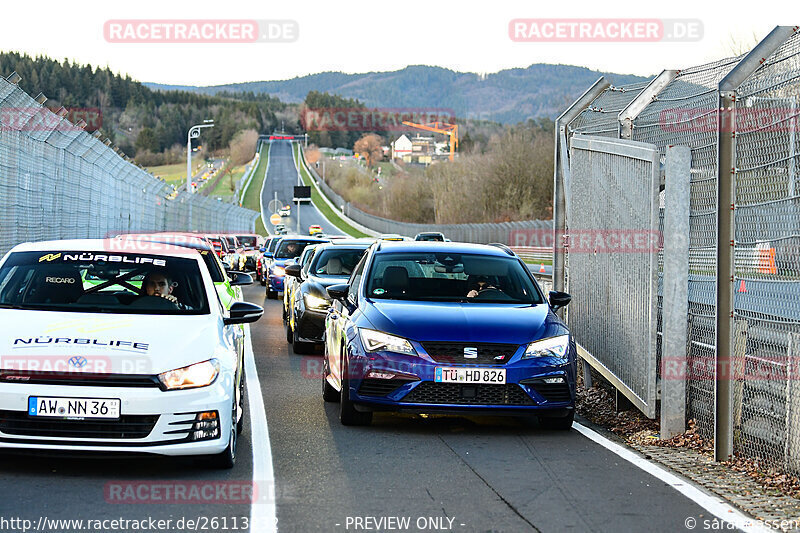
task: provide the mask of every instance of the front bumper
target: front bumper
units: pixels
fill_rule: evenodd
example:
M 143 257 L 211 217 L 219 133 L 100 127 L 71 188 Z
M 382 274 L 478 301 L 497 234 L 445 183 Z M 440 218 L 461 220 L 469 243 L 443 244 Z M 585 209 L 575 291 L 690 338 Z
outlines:
M 386 352 L 360 353 L 349 356 L 349 397 L 360 410 L 414 412 L 426 412 L 488 414 L 564 416 L 574 409 L 576 367 L 574 356 L 565 361 L 552 358 L 520 360 L 518 353 L 502 366 L 454 364 L 436 362 L 422 351 L 418 344 L 415 348 L 421 357 L 408 356 Z M 506 384 L 436 383 L 434 375 L 437 367 L 461 367 L 481 369 L 506 368 Z M 396 374 L 394 379 L 367 377 L 370 371 Z M 544 378 L 561 378 L 561 383 L 546 383 Z
M 277 276 L 270 273 L 268 275 L 268 284 L 271 291 L 278 292 L 282 292 L 284 289 L 284 276 Z
M 224 451 L 230 436 L 233 399 L 229 391 L 233 390 L 232 374 L 222 373 L 211 386 L 181 391 L 163 391 L 158 388 L 54 385 L 13 383 L 0 383 L 0 414 L 0 435 L 0 449 L 9 448 L 36 450 L 59 450 L 124 453 L 145 453 L 174 456 L 215 454 Z M 121 400 L 120 421 L 111 420 L 101 426 L 84 424 L 80 421 L 63 421 L 54 418 L 34 419 L 27 417 L 28 396 L 91 398 L 117 398 Z M 218 437 L 191 442 L 192 424 L 197 413 L 212 410 L 218 411 L 219 428 Z M 128 437 L 124 432 L 135 425 L 144 436 Z M 76 436 L 76 432 L 86 432 L 90 427 L 93 436 Z M 69 436 L 58 436 L 66 431 Z M 147 433 L 149 423 L 152 427 Z

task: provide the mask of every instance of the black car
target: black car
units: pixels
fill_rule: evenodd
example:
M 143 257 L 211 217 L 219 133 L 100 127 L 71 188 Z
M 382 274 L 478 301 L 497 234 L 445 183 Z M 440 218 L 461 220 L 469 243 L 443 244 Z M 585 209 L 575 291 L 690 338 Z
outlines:
M 440 232 L 424 232 L 418 233 L 415 237 L 414 241 L 432 241 L 445 242 L 445 236 Z
M 288 309 L 287 332 L 287 341 L 293 344 L 293 352 L 299 354 L 311 352 L 316 345 L 320 345 L 323 341 L 326 314 L 332 302 L 325 289 L 331 285 L 345 283 L 368 247 L 372 244 L 373 239 L 363 240 L 339 240 L 317 246 L 309 263 L 305 267 L 295 264 L 286 267 L 286 275 L 299 278 L 299 285 L 294 292 Z

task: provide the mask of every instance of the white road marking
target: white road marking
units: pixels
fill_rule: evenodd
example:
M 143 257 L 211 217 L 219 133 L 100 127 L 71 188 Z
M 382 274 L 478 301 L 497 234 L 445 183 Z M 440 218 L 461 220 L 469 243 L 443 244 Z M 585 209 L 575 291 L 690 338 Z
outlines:
M 763 523 L 747 516 L 718 496 L 709 493 L 693 483 L 676 475 L 664 468 L 644 458 L 625 447 L 610 440 L 589 428 L 575 422 L 572 427 L 584 436 L 607 449 L 618 456 L 667 484 L 718 518 L 736 526 L 740 530 L 750 532 L 767 532 L 772 530 Z M 702 518 L 694 517 L 701 524 L 697 524 L 698 529 L 703 529 Z
M 264 401 L 257 373 L 249 325 L 246 325 L 245 364 L 246 383 L 250 418 L 250 427 L 253 457 L 253 481 L 257 491 L 256 495 L 257 499 L 251 506 L 250 521 L 250 532 L 277 532 L 276 495 L 272 456 L 271 452 Z

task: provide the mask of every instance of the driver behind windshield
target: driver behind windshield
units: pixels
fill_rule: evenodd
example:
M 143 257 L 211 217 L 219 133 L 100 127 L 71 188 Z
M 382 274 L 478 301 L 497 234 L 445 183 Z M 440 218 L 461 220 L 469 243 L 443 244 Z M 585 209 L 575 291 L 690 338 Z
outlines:
M 149 296 L 161 297 L 177 305 L 179 309 L 191 309 L 191 307 L 181 303 L 176 296 L 172 294 L 174 289 L 178 284 L 172 280 L 171 275 L 165 271 L 154 270 L 148 273 L 144 278 L 142 285 L 144 295 Z

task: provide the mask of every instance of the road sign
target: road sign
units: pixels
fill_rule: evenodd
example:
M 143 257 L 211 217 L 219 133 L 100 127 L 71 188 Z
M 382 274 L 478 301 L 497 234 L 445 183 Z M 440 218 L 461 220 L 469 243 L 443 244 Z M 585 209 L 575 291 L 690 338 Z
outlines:
M 293 202 L 306 202 L 310 201 L 311 197 L 311 190 L 310 186 L 294 186 L 294 195 Z
M 282 219 L 278 214 L 272 214 L 269 219 L 270 221 L 273 225 L 277 225 L 281 223 Z
M 272 199 L 268 204 L 268 211 L 273 214 L 278 212 L 278 211 L 281 207 L 281 203 L 276 199 Z

